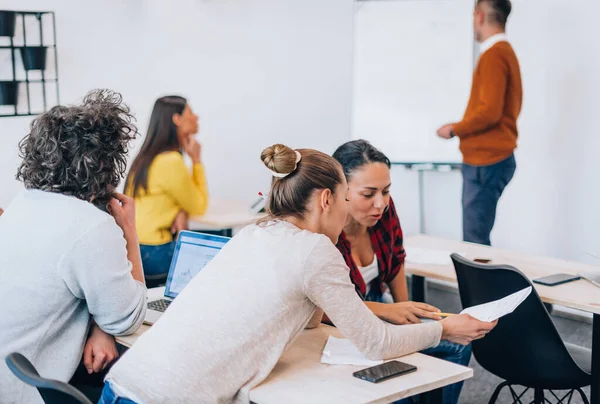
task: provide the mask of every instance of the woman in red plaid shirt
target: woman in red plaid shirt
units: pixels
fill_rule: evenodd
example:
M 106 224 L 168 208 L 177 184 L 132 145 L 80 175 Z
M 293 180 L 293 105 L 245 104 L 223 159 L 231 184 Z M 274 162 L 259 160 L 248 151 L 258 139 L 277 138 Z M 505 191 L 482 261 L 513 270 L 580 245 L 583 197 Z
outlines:
M 404 269 L 404 260 L 406 255 L 403 245 L 403 236 L 400 222 L 390 195 L 390 160 L 380 151 L 364 140 L 355 140 L 340 146 L 333 155 L 342 165 L 349 187 L 347 200 L 348 216 L 347 222 L 339 238 L 337 246 L 350 270 L 350 277 L 358 293 L 373 313 L 383 320 L 396 324 L 407 324 L 420 323 L 421 319 L 442 320 L 436 313 L 440 310 L 427 304 L 408 301 L 408 292 Z M 424 353 L 466 366 L 469 362 L 471 353 L 470 345 L 464 346 L 446 341 L 442 341 L 437 347 L 428 349 Z M 458 383 L 444 388 L 444 404 L 457 403 L 463 383 Z

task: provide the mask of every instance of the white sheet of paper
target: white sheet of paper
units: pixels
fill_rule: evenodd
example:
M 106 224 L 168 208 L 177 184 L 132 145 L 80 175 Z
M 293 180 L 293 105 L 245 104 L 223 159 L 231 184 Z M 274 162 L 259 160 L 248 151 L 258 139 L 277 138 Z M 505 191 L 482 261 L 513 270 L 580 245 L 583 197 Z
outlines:
M 431 249 L 425 248 L 413 247 L 407 246 L 407 254 L 406 261 L 410 263 L 420 264 L 437 265 L 452 265 L 452 262 L 450 256 L 452 252 L 443 250 Z M 466 255 L 462 253 L 457 253 L 463 257 Z
M 330 335 L 322 354 L 321 363 L 341 365 L 374 366 L 383 363 L 383 360 L 374 361 L 367 359 L 348 339 L 342 339 L 331 336 Z
M 511 313 L 528 297 L 532 290 L 531 285 L 529 287 L 498 300 L 475 306 L 470 307 L 462 311 L 461 314 L 468 314 L 481 321 L 490 322 Z

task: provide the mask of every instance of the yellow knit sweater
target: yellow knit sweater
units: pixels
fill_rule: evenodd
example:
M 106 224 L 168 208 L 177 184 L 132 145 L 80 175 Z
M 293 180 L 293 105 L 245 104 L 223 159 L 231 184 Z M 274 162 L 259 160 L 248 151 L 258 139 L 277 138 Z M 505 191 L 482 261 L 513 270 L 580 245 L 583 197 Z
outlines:
M 140 244 L 151 245 L 159 245 L 172 241 L 171 226 L 179 211 L 183 210 L 191 216 L 196 216 L 204 214 L 208 205 L 208 193 L 203 164 L 193 164 L 191 175 L 180 153 L 174 151 L 159 154 L 152 162 L 148 172 L 147 191 L 140 189 L 135 199 L 136 209 L 136 226 Z M 126 195 L 133 196 L 133 190 L 129 183 L 126 188 Z

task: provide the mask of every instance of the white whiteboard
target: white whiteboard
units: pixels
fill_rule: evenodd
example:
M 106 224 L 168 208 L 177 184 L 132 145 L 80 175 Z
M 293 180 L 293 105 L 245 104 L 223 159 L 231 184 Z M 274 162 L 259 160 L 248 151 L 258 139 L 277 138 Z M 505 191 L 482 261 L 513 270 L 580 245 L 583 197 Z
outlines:
M 385 1 L 362 1 L 356 3 L 354 54 L 354 89 L 352 135 L 354 139 L 362 138 L 370 141 L 384 152 L 392 161 L 429 162 L 462 162 L 457 140 L 445 141 L 437 137 L 436 130 L 443 124 L 461 120 L 468 101 L 472 79 L 474 47 L 472 20 L 474 0 L 389 0 Z

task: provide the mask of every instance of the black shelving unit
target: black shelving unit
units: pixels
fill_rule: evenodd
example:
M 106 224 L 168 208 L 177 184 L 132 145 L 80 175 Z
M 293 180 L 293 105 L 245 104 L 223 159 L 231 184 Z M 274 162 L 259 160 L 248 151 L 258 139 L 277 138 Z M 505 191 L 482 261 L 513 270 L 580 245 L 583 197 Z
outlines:
M 59 104 L 59 86 L 58 63 L 56 33 L 56 21 L 54 12 L 48 11 L 28 11 L 0 10 L 0 14 L 6 13 L 0 20 L 0 25 L 4 22 L 7 26 L 21 20 L 23 40 L 23 45 L 15 45 L 15 32 L 9 38 L 11 44 L 0 46 L 0 52 L 11 51 L 12 73 L 12 80 L 4 80 L 0 82 L 4 87 L 5 95 L 0 94 L 0 100 L 4 101 L 2 106 L 13 106 L 13 113 L 0 113 L 0 117 L 28 116 L 37 115 L 47 111 L 50 97 L 47 90 L 47 83 L 54 83 L 54 88 L 56 104 Z M 39 45 L 28 45 L 28 37 L 31 41 L 31 33 L 29 37 L 26 21 L 32 18 L 36 18 L 39 26 Z M 53 44 L 44 44 L 44 15 L 51 15 Z M 55 77 L 46 79 L 46 56 L 52 50 L 54 54 Z M 21 85 L 26 85 L 27 111 L 19 110 L 18 94 Z M 43 111 L 32 111 L 32 97 L 41 95 L 43 103 Z M 21 53 L 25 80 L 18 80 L 17 75 L 17 61 L 18 53 Z M 30 79 L 30 70 L 40 70 L 41 79 Z M 36 94 L 31 87 L 32 83 L 41 83 L 41 94 Z M 36 68 L 35 63 L 43 64 L 43 68 Z M 14 100 L 8 95 L 14 95 Z M 17 94 L 10 94 L 11 90 Z

